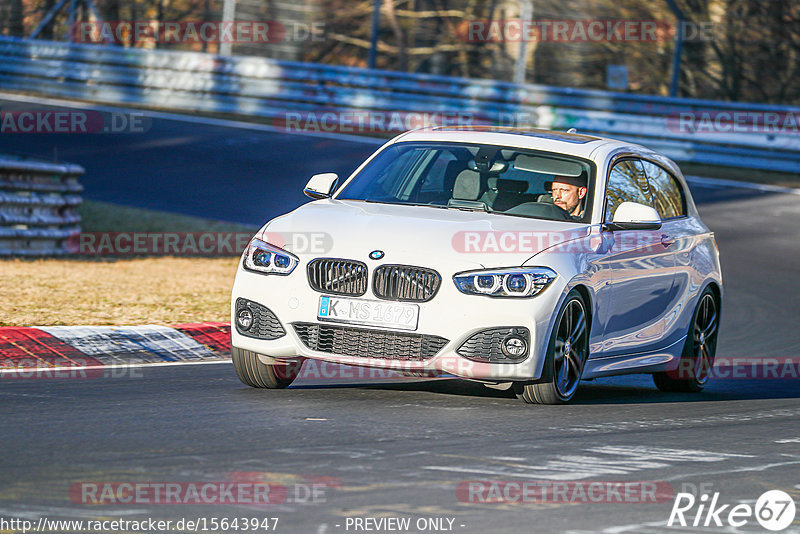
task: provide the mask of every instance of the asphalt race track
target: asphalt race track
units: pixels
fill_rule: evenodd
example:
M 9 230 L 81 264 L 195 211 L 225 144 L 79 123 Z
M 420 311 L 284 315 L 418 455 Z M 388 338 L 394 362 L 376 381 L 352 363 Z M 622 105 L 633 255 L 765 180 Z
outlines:
M 301 191 L 312 174 L 323 172 L 337 172 L 344 180 L 381 142 L 376 139 L 337 139 L 330 136 L 286 134 L 282 132 L 234 128 L 199 122 L 189 122 L 155 118 L 146 121 L 145 131 L 141 133 L 92 134 L 26 133 L 0 133 L 0 153 L 18 154 L 49 160 L 53 158 L 82 165 L 87 171 L 81 179 L 87 199 L 175 212 L 215 219 L 259 225 L 308 201 Z M 744 189 L 702 188 L 694 191 L 697 200 L 709 202 L 749 196 L 751 192 Z M 38 111 L 71 111 L 71 108 L 5 100 L 0 95 L 0 110 L 7 112 Z
M 84 198 L 180 213 L 221 220 L 259 225 L 308 201 L 301 191 L 313 173 L 336 172 L 344 179 L 378 146 L 380 142 L 348 141 L 321 136 L 302 136 L 251 129 L 239 129 L 202 123 L 155 119 L 147 121 L 144 132 L 107 134 L 0 133 L 0 153 L 20 154 L 52 161 L 54 154 L 61 160 L 82 165 L 86 171 L 80 182 L 85 186 Z M 6 112 L 38 110 L 71 110 L 69 108 L 0 100 L 0 110 Z
M 277 532 L 388 532 L 394 523 L 355 523 L 354 518 L 385 519 L 411 518 L 410 532 L 766 532 L 752 516 L 742 528 L 707 526 L 666 527 L 676 493 L 718 494 L 718 506 L 742 503 L 752 506 L 766 490 L 782 489 L 800 503 L 800 379 L 791 375 L 715 379 L 701 395 L 659 393 L 646 375 L 584 382 L 572 406 L 528 407 L 508 393 L 461 380 L 411 381 L 404 384 L 322 388 L 303 381 L 284 391 L 259 391 L 240 384 L 229 363 L 128 369 L 122 376 L 81 380 L 0 379 L 0 517 L 28 519 L 147 519 L 278 517 Z M 303 199 L 298 193 L 307 176 L 317 171 L 352 169 L 372 145 L 157 120 L 146 139 L 109 135 L 63 136 L 58 155 L 87 167 L 86 197 L 184 212 L 256 224 Z M 796 304 L 800 258 L 797 237 L 800 226 L 800 195 L 759 193 L 750 189 L 695 189 L 704 221 L 715 231 L 721 249 L 726 293 L 717 358 L 797 358 L 800 347 L 800 316 Z M 287 493 L 268 506 L 245 504 L 155 504 L 151 502 L 92 504 L 76 489 L 103 483 L 220 483 L 228 481 L 264 481 Z M 463 491 L 469 481 L 521 482 L 547 480 L 571 484 L 567 499 L 484 499 L 489 493 Z M 622 499 L 575 498 L 574 483 L 600 482 L 655 483 L 667 496 L 639 503 L 636 492 Z M 52 153 L 53 136 L 2 136 L 2 152 Z M 800 532 L 799 516 L 784 532 Z M 697 505 L 685 517 L 693 522 Z

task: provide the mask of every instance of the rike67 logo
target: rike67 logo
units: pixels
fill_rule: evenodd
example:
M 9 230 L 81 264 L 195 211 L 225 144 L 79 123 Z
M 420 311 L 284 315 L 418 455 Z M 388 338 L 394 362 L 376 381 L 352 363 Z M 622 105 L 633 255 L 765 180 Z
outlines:
M 791 525 L 795 519 L 796 509 L 794 501 L 790 495 L 780 490 L 771 490 L 762 494 L 757 500 L 754 506 L 743 503 L 735 504 L 722 504 L 719 499 L 720 493 L 716 492 L 711 495 L 704 493 L 698 498 L 691 493 L 680 492 L 676 496 L 667 525 L 671 527 L 675 526 L 688 527 L 742 527 L 755 520 L 765 529 L 777 532 L 785 529 Z

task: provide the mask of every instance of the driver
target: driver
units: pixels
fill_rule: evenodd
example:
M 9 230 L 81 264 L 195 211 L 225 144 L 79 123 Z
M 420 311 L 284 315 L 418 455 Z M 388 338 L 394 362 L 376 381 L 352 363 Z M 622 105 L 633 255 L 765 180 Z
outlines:
M 583 201 L 587 192 L 587 181 L 584 173 L 579 176 L 555 176 L 552 185 L 552 195 L 554 204 L 566 211 L 572 217 L 579 218 L 583 216 L 584 212 Z

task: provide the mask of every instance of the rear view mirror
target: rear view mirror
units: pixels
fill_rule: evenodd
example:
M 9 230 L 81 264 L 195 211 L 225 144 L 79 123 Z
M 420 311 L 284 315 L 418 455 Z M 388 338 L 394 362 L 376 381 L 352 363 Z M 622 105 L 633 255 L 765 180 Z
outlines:
M 305 195 L 313 199 L 322 199 L 331 197 L 336 187 L 338 180 L 338 175 L 335 173 L 320 173 L 312 176 L 303 191 Z
M 655 230 L 660 229 L 662 224 L 658 212 L 652 207 L 633 202 L 624 202 L 619 205 L 614 213 L 612 222 L 606 222 L 606 228 L 610 230 Z

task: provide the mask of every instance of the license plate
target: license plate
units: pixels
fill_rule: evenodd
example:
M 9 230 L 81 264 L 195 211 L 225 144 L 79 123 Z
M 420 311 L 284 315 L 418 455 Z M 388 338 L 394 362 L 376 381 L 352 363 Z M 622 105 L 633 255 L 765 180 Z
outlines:
M 418 324 L 419 306 L 415 304 L 411 304 L 350 298 L 322 296 L 319 302 L 318 319 L 326 321 L 375 326 L 379 326 L 407 330 L 416 330 Z

